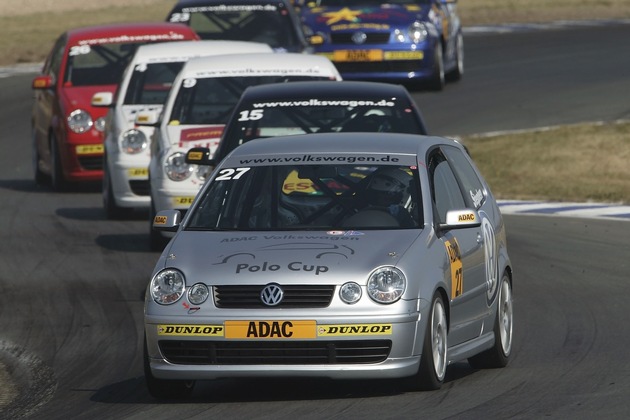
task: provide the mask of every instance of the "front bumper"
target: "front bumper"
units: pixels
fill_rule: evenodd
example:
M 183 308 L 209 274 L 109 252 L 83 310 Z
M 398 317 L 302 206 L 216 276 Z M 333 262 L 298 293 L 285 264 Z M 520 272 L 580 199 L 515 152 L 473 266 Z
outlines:
M 148 172 L 148 168 L 150 157 L 143 155 L 108 155 L 107 159 L 108 171 L 111 181 L 111 185 L 114 197 L 118 206 L 123 207 L 143 209 L 148 209 L 151 201 L 150 196 Z
M 400 378 L 414 375 L 418 369 L 427 317 L 418 312 L 394 316 L 330 317 L 317 319 L 317 337 L 309 339 L 269 338 L 246 339 L 240 338 L 228 338 L 228 326 L 224 323 L 227 319 L 187 317 L 169 317 L 169 323 L 152 316 L 145 316 L 145 329 L 150 366 L 153 376 L 163 379 L 203 380 L 232 377 L 321 377 L 336 379 Z M 183 328 L 181 336 L 169 336 L 159 335 L 158 331 L 165 331 L 165 324 L 175 325 L 181 322 L 180 326 L 187 321 L 191 327 L 188 331 L 212 331 L 213 337 L 186 336 Z M 339 332 L 341 326 L 346 326 L 344 334 L 327 334 L 322 331 L 337 326 Z M 216 326 L 225 326 L 224 333 L 218 336 Z M 392 332 L 383 335 L 383 330 Z M 194 318 L 195 324 L 189 323 Z

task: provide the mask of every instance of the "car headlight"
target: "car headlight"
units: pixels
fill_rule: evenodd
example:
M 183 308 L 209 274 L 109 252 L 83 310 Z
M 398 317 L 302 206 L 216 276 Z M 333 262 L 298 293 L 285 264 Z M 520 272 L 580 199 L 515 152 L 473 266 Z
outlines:
M 199 305 L 205 302 L 209 296 L 209 289 L 204 283 L 198 283 L 189 288 L 188 293 L 188 299 L 192 304 Z
M 172 154 L 167 158 L 165 162 L 164 167 L 165 172 L 169 179 L 179 182 L 187 179 L 190 177 L 194 170 L 193 166 L 186 163 L 185 160 L 185 154 L 181 152 L 177 152 Z
M 105 127 L 105 117 L 100 117 L 95 121 L 94 126 L 94 127 L 97 131 L 102 132 L 104 131 Z
M 356 283 L 352 282 L 348 282 L 341 286 L 339 294 L 342 301 L 349 304 L 353 304 L 359 301 L 362 295 L 361 286 Z
M 205 181 L 211 174 L 214 168 L 213 166 L 207 165 L 195 165 L 197 166 L 196 173 L 197 177 L 202 181 Z
M 73 111 L 68 115 L 67 120 L 68 125 L 71 130 L 76 133 L 80 134 L 85 132 L 89 130 L 93 125 L 93 121 L 90 115 L 86 110 L 78 109 Z
M 135 129 L 131 129 L 124 132 L 121 137 L 121 150 L 128 154 L 136 154 L 141 152 L 147 148 L 148 144 L 147 139 L 145 135 L 142 131 Z
M 394 267 L 388 266 L 376 269 L 369 277 L 367 284 L 367 291 L 369 296 L 375 301 L 379 303 L 388 304 L 393 303 L 400 299 L 404 293 L 406 288 L 406 279 L 402 271 Z
M 185 279 L 183 273 L 175 269 L 169 268 L 161 271 L 154 276 L 151 281 L 150 288 L 151 296 L 157 304 L 168 305 L 177 302 L 185 292 Z
M 409 28 L 408 33 L 409 31 L 409 36 L 412 43 L 419 43 L 423 41 L 427 38 L 428 34 L 428 30 L 425 24 L 421 22 L 414 22 Z

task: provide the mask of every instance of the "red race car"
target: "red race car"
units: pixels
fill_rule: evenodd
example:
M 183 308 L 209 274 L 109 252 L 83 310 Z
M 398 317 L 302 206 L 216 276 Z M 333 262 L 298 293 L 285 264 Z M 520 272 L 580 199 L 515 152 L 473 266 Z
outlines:
M 136 48 L 142 44 L 157 42 L 200 39 L 188 25 L 158 22 L 153 23 L 130 23 L 95 26 L 73 29 L 63 33 L 56 41 L 43 66 L 42 73 L 33 80 L 34 100 L 31 119 L 32 129 L 34 176 L 37 183 L 42 185 L 49 177 L 54 190 L 63 190 L 73 183 L 82 182 L 101 181 L 103 172 L 103 133 L 105 115 L 108 108 L 92 106 L 94 92 L 115 91 L 124 71 Z

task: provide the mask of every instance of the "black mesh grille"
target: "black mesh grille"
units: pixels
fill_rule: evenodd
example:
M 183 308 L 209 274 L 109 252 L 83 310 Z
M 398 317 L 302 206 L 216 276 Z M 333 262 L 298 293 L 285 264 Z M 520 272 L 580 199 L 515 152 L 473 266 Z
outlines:
M 263 304 L 261 300 L 260 295 L 264 285 L 243 285 L 233 286 L 214 286 L 215 305 L 219 308 L 238 308 L 242 309 L 261 308 L 323 308 L 329 306 L 334 293 L 335 287 L 331 285 L 282 285 L 284 296 L 281 303 L 272 307 Z
M 366 38 L 363 44 L 385 44 L 389 43 L 390 36 L 390 32 L 370 33 L 365 32 Z M 352 38 L 355 32 L 346 32 L 344 33 L 337 33 L 331 34 L 331 44 L 349 44 L 356 45 Z
M 130 180 L 129 183 L 131 191 L 136 195 L 142 196 L 146 196 L 150 195 L 150 188 L 149 181 L 147 180 Z
M 80 166 L 86 170 L 103 170 L 103 156 L 90 156 L 88 157 L 79 157 L 78 159 Z
M 340 73 L 365 72 L 375 73 L 386 72 L 412 72 L 418 70 L 418 61 L 414 60 L 402 60 L 400 61 L 384 61 L 378 62 L 374 61 L 368 62 L 335 62 L 334 64 Z
M 262 364 L 277 365 L 316 365 L 339 364 L 361 364 L 378 363 L 386 360 L 391 350 L 391 340 L 286 341 L 189 341 L 165 340 L 158 343 L 161 351 L 166 360 L 174 364 L 201 365 L 213 365 L 217 364 L 232 365 L 258 365 Z

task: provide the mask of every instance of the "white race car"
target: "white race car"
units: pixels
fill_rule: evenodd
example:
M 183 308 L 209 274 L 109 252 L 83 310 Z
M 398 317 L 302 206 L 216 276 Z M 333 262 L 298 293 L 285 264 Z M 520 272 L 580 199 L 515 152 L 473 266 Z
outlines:
M 175 78 L 187 60 L 194 57 L 240 53 L 271 53 L 272 49 L 267 44 L 241 41 L 188 41 L 152 44 L 139 47 L 123 76 L 116 95 L 109 92 L 99 92 L 93 96 L 92 102 L 95 106 L 110 107 L 105 124 L 104 145 L 103 205 L 108 218 L 122 218 L 134 209 L 145 209 L 149 207 L 148 168 L 150 157 L 150 140 L 155 127 L 137 125 L 136 121 L 139 111 L 150 111 L 160 113 Z
M 142 124 L 159 124 L 152 141 L 149 177 L 151 201 L 150 214 L 151 220 L 158 211 L 170 209 L 186 211 L 204 182 L 209 170 L 207 166 L 199 166 L 185 162 L 186 151 L 194 147 L 207 147 L 212 152 L 216 150 L 225 125 L 242 93 L 248 86 L 264 84 L 311 80 L 341 80 L 341 76 L 330 60 L 324 57 L 297 53 L 277 54 L 239 54 L 191 59 L 184 66 L 175 80 L 164 107 L 161 118 L 158 111 L 141 113 L 136 121 L 143 120 Z M 168 237 L 173 234 L 156 232 L 151 229 L 151 247 L 155 250 L 162 249 Z

